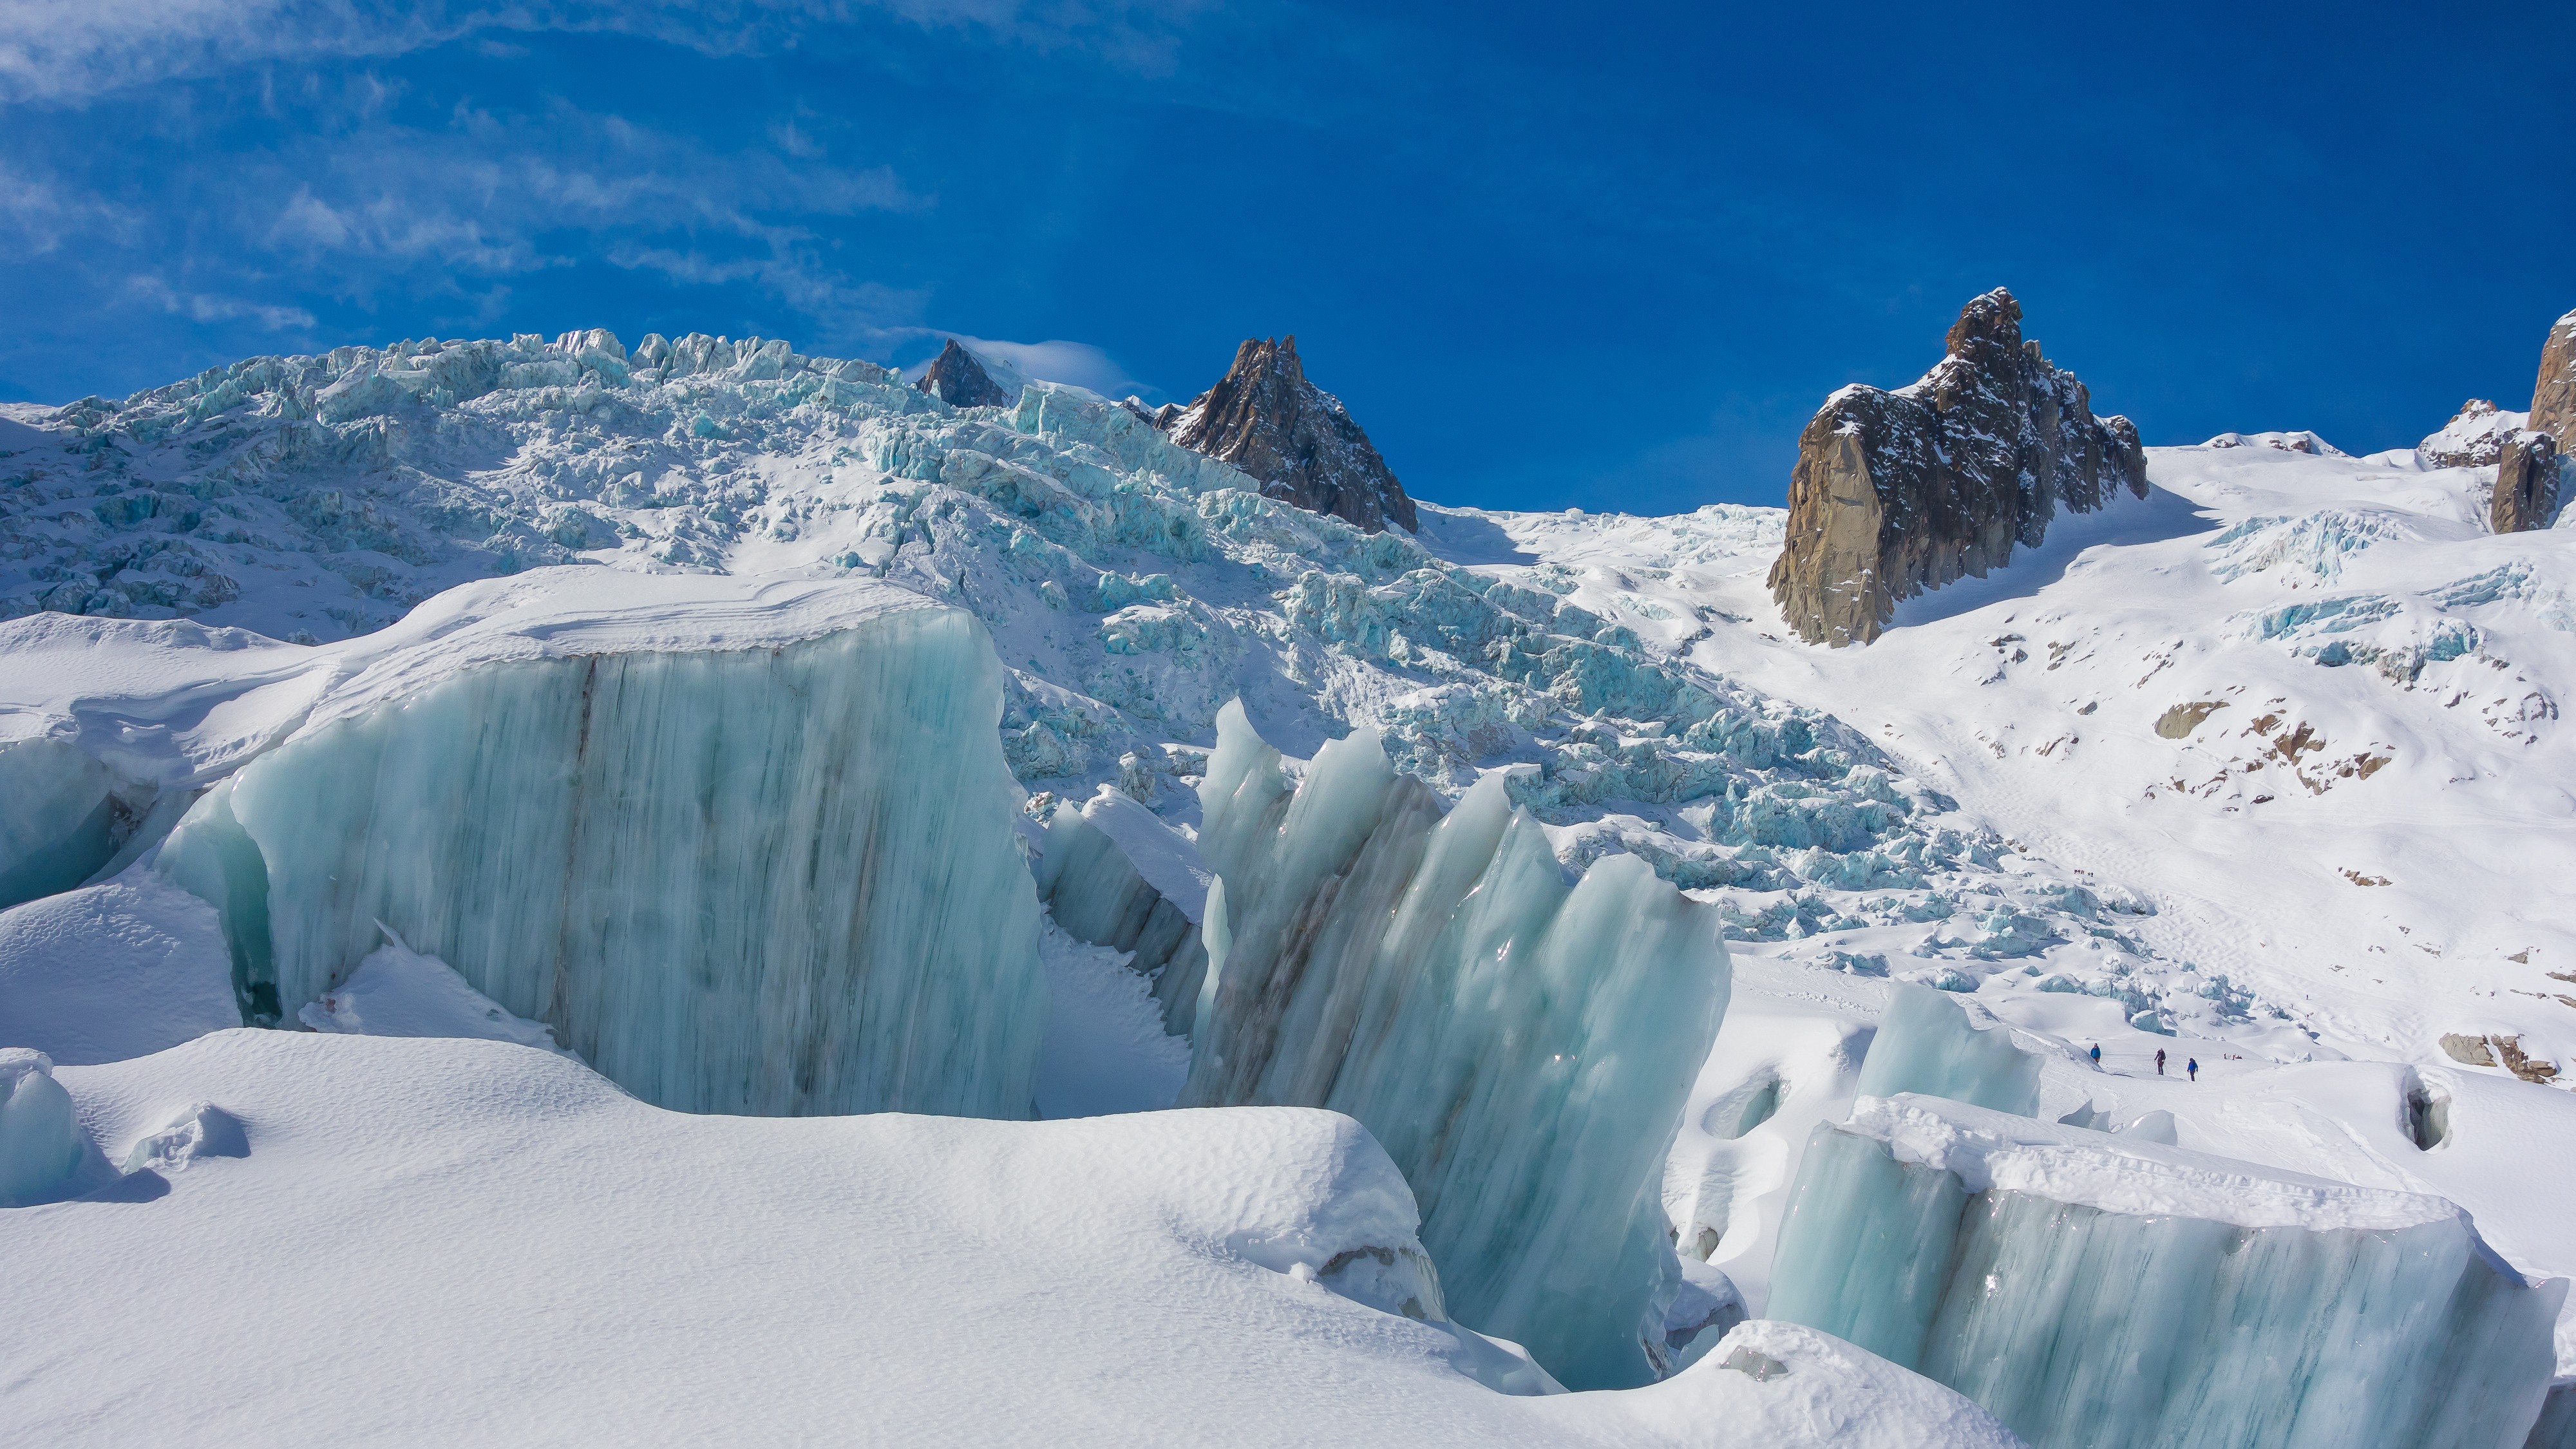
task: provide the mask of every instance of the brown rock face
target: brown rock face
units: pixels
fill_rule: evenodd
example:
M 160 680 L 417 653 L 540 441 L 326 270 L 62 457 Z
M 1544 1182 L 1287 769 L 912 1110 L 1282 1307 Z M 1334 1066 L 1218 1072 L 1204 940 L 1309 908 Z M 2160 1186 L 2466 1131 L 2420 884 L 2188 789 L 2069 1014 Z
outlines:
M 2576 311 L 2571 311 L 2555 323 L 2545 344 L 2527 427 L 2553 435 L 2562 455 L 2576 452 Z
M 1998 289 L 1971 301 L 1948 333 L 1946 357 L 1916 383 L 1893 392 L 1853 385 L 1834 394 L 1805 429 L 1791 482 L 1786 545 L 1767 579 L 1791 627 L 1809 641 L 1840 646 L 1877 638 L 1899 600 L 2007 563 L 2014 545 L 2037 546 L 2060 505 L 2084 513 L 2108 504 L 2123 486 L 2140 499 L 2146 495 L 2145 461 L 2135 428 L 2123 417 L 2094 418 L 2084 384 L 2053 365 L 2020 333 L 2021 308 L 2007 290 Z
M 2501 534 L 2549 528 L 2557 516 L 2562 468 L 2557 444 L 2548 432 L 2522 430 L 2505 444 L 2499 463 L 2498 478 L 2491 499 L 2490 531 Z
M 1417 527 L 1417 509 L 1342 402 L 1306 380 L 1292 334 L 1282 340 L 1246 339 L 1225 377 L 1182 410 L 1167 406 L 1146 416 L 1183 446 L 1236 466 L 1260 482 L 1263 494 L 1315 512 L 1337 516 L 1369 532 L 1383 531 L 1391 521 L 1410 531 Z
M 930 368 L 915 385 L 919 390 L 938 397 L 954 406 L 1010 406 L 1018 400 L 998 385 L 973 355 L 951 337 Z

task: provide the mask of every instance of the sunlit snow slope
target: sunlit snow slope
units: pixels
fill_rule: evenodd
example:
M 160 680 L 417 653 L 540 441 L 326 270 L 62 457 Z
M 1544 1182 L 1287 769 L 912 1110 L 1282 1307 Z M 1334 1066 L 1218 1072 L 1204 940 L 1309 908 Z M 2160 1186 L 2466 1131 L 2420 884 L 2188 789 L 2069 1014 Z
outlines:
M 1673 518 L 1450 513 L 1439 525 L 1501 532 L 1526 559 L 1489 572 L 1561 578 L 1571 599 L 1718 674 L 1832 712 L 2028 853 L 2137 888 L 2158 912 L 2124 928 L 2164 957 L 2285 1008 L 2332 1053 L 2451 1064 L 2440 1038 L 2514 1036 L 2529 1060 L 2576 1065 L 2576 921 L 2564 894 L 2576 866 L 2576 751 L 2558 717 L 2576 662 L 2576 528 L 2495 537 L 2480 523 L 2493 468 L 2423 470 L 2409 451 L 2351 459 L 2290 434 L 2150 451 L 2151 497 L 2055 524 L 2046 545 L 1992 575 L 1907 602 L 1879 643 L 1837 651 L 1800 644 L 1781 630 L 1760 579 L 1778 545 L 1778 513 L 1719 507 Z M 2223 1016 L 2194 1030 L 2241 1040 Z

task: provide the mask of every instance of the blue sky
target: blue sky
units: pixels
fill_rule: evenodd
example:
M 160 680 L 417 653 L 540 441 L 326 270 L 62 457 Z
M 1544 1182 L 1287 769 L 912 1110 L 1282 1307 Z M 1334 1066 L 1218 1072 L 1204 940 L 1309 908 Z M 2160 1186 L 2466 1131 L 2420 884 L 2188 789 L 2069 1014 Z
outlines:
M 2413 443 L 2472 394 L 2525 405 L 2547 323 L 2576 302 L 2576 188 L 2566 176 L 2576 6 L 2503 6 L 2457 21 L 2420 7 L 1467 6 L 860 0 L 691 5 L 558 0 L 380 6 L 343 0 L 14 0 L 0 25 L 0 399 L 119 395 L 242 356 L 402 338 L 609 329 L 790 337 L 801 350 L 914 362 L 946 334 L 1034 343 L 1040 373 L 1183 400 L 1215 379 L 1243 336 L 1297 332 L 1312 377 L 1344 397 L 1413 492 L 1446 503 L 1655 511 L 1782 499 L 1798 428 L 1835 386 L 1910 381 L 1965 298 L 2000 283 L 2023 298 L 2027 330 L 2154 443 L 2307 426 L 2354 452 Z

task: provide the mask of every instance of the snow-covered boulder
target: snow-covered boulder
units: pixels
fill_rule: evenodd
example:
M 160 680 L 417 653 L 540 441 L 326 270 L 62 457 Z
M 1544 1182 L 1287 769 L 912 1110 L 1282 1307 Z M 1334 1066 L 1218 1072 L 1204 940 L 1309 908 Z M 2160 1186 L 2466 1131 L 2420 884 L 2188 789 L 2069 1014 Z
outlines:
M 1820 1126 L 1807 1147 L 1774 1267 L 1768 1313 L 1836 1334 L 1965 1393 L 2042 1449 L 2140 1449 L 2183 1442 L 2512 1449 L 2533 1422 L 2553 1374 L 2552 1326 L 2567 1290 L 2566 1280 L 2531 1281 L 2492 1253 L 2464 1212 L 2438 1196 L 2329 1182 L 2157 1144 L 2136 1131 L 2113 1136 L 1926 1097 L 1861 1098 L 1847 1124 Z

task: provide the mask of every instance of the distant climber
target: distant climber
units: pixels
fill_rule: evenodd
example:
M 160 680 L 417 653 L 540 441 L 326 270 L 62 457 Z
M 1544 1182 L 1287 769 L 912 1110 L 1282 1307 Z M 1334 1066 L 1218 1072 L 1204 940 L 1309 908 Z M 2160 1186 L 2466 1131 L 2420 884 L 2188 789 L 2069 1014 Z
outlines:
M 2165 1049 L 2158 1049 L 2155 1055 L 2155 1062 L 2158 1075 L 2165 1075 L 2167 1055 Z
M 2091 1061 L 2097 1069 L 2100 1065 L 2102 1054 L 2100 1046 L 2096 1043 L 2091 1046 L 2089 1054 Z
M 2196 1083 L 2198 1065 L 2195 1057 L 2187 1060 L 2187 1070 L 2190 1080 Z

